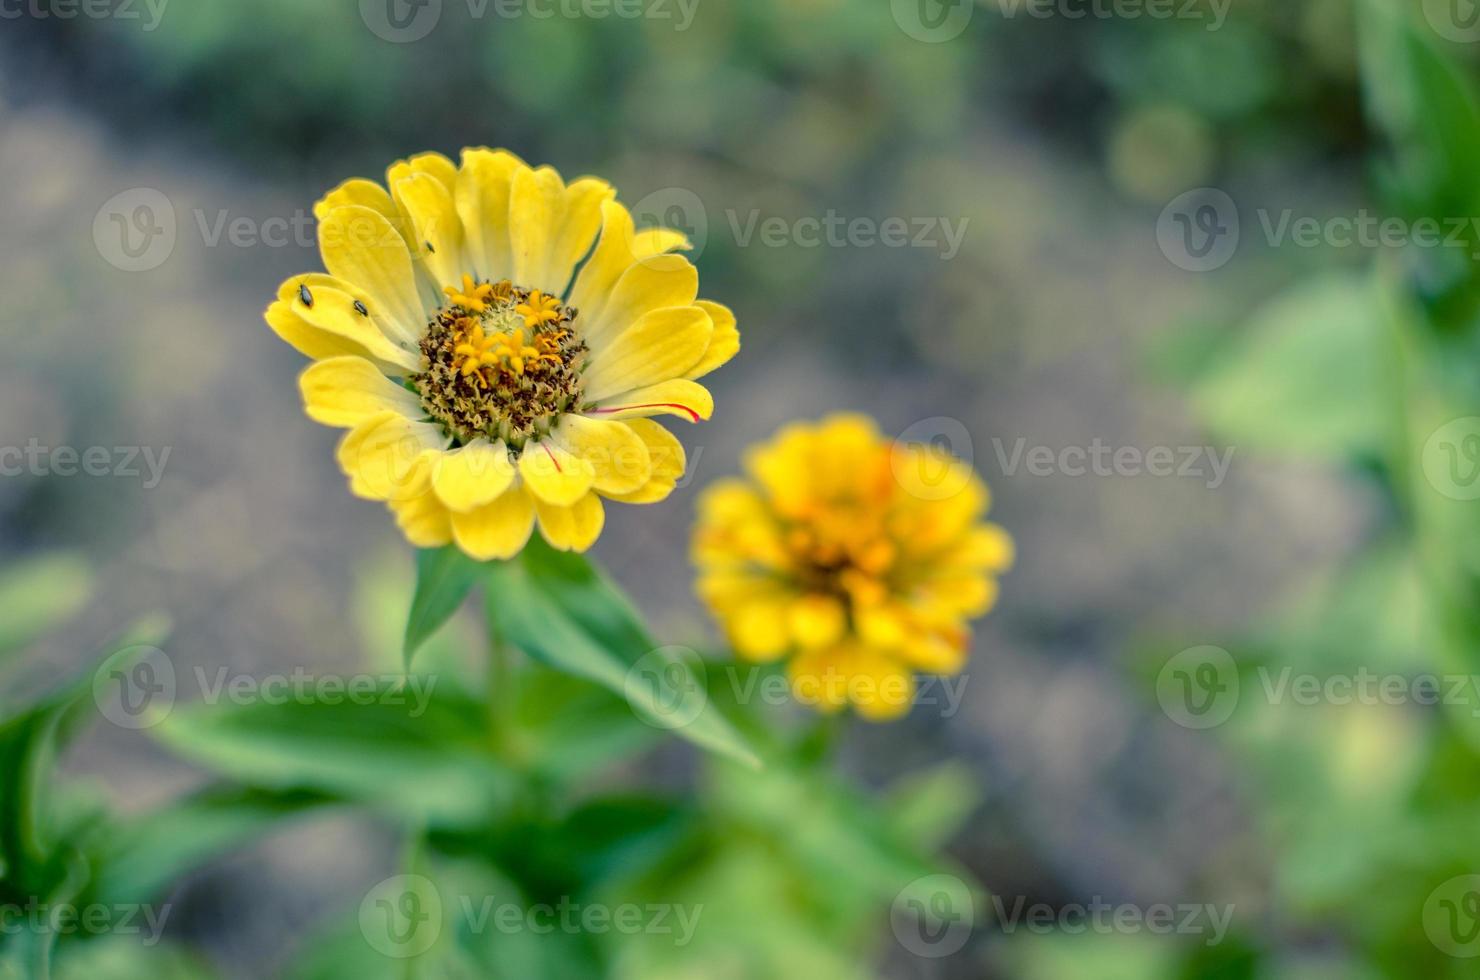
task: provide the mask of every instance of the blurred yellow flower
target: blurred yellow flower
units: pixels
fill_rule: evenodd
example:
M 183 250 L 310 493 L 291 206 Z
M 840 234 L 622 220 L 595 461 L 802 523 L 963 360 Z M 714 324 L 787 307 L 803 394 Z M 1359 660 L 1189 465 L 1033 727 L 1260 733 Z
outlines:
M 729 360 L 740 348 L 735 318 L 724 306 L 697 299 L 698 271 L 676 251 L 690 247 L 682 233 L 660 228 L 639 231 L 608 183 L 591 177 L 565 183 L 551 167 L 531 168 L 507 151 L 465 149 L 459 166 L 440 154 L 426 153 L 390 166 L 385 187 L 364 178 L 346 181 L 314 205 L 325 273 L 289 278 L 265 315 L 279 337 L 316 362 L 300 378 L 307 414 L 320 423 L 349 429 L 336 454 L 355 495 L 387 502 L 407 538 L 421 548 L 455 543 L 477 560 L 511 557 L 522 549 L 536 523 L 552 547 L 585 551 L 605 523 L 602 499 L 648 504 L 668 496 L 685 467 L 684 449 L 652 416 L 669 413 L 695 422 L 710 417 L 713 398 L 696 380 Z
M 851 703 L 863 717 L 880 721 L 903 715 L 913 701 L 915 672 L 955 674 L 967 657 L 968 620 L 988 612 L 997 597 L 996 575 L 1011 567 L 1013 542 L 1004 529 L 981 520 L 990 502 L 987 488 L 968 465 L 932 447 L 895 442 L 881 435 L 870 418 L 839 414 L 815 424 L 791 424 L 768 443 L 752 448 L 744 461 L 750 479 L 720 481 L 702 494 L 693 542 L 700 595 L 721 622 L 739 656 L 756 662 L 789 657 L 788 671 L 796 698 L 831 713 Z

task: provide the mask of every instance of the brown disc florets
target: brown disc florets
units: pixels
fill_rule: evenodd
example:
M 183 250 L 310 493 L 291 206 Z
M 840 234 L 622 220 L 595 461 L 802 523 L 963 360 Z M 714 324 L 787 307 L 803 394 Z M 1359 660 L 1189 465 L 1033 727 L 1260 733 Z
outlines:
M 427 366 L 412 378 L 427 413 L 462 445 L 482 436 L 505 440 L 513 449 L 548 432 L 560 415 L 579 405 L 582 393 L 581 371 L 588 348 L 571 324 L 578 313 L 539 291 L 520 288 L 507 281 L 478 283 L 466 275 L 461 288 L 448 287 L 449 302 L 432 318 L 420 346 Z

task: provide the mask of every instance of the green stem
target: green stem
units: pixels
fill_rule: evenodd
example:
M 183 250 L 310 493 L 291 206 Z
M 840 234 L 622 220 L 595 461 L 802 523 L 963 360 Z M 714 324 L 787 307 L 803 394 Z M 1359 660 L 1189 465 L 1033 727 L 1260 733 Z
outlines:
M 824 766 L 832 761 L 846 724 L 847 711 L 841 711 L 834 713 L 820 715 L 798 741 L 795 753 L 797 760 L 805 765 Z
M 507 756 L 511 748 L 512 716 L 514 701 L 511 691 L 513 676 L 512 652 L 504 641 L 491 607 L 485 610 L 488 641 L 488 659 L 486 696 L 487 732 L 490 747 L 496 755 Z

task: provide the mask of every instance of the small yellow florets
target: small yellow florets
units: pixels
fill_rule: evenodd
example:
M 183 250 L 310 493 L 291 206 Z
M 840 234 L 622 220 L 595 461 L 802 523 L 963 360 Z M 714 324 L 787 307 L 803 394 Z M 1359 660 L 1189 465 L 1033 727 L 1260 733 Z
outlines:
M 880 435 L 868 418 L 839 415 L 814 426 L 790 425 L 773 442 L 753 449 L 746 460 L 752 481 L 725 480 L 704 492 L 693 542 L 701 595 L 722 622 L 739 656 L 758 661 L 789 657 L 788 669 L 797 698 L 830 712 L 850 703 L 865 717 L 884 720 L 905 713 L 914 698 L 914 672 L 954 674 L 964 666 L 969 635 L 966 622 L 991 608 L 997 593 L 995 576 L 1011 566 L 1013 542 L 1000 527 L 980 521 L 988 506 L 987 488 L 966 464 L 923 445 L 900 445 Z
M 577 403 L 581 389 L 580 372 L 586 347 L 570 326 L 576 312 L 537 291 L 525 291 L 507 281 L 479 283 L 465 274 L 461 286 L 444 288 L 450 302 L 431 321 L 421 346 L 428 368 L 412 378 L 429 414 L 462 444 L 482 435 L 518 446 L 527 438 L 545 432 L 559 415 Z

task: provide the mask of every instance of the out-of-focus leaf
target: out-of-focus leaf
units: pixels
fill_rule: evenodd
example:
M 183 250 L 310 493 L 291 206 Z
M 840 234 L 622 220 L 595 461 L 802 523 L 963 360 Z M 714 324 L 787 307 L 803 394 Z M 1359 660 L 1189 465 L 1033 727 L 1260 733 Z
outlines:
M 931 769 L 905 776 L 890 787 L 884 811 L 891 829 L 900 839 L 910 841 L 923 850 L 932 849 L 943 845 L 960 830 L 971 813 L 981 802 L 982 794 L 977 781 L 968 767 L 960 762 L 947 762 Z
M 404 646 L 404 656 L 408 669 L 417 649 L 456 612 L 477 580 L 482 567 L 455 546 L 449 545 L 440 549 L 420 551 L 417 558 L 417 581 L 411 608 L 406 623 Z
M 1475 175 L 1480 172 L 1480 105 L 1468 80 L 1437 48 L 1434 32 L 1418 25 L 1412 6 L 1380 0 L 1363 0 L 1358 4 L 1359 50 L 1368 115 L 1397 150 L 1399 189 L 1409 204 L 1434 217 L 1470 215 L 1480 194 Z
M 0 721 L 0 902 L 70 902 L 85 885 L 90 871 L 75 839 L 83 828 L 72 818 L 64 820 L 54 811 L 50 789 L 56 755 L 85 721 L 94 717 L 91 707 L 92 679 L 90 675 L 73 682 L 30 707 Z M 26 976 L 45 976 L 55 935 L 50 929 L 37 934 L 24 929 L 13 935 L 0 935 L 0 953 L 13 964 L 23 964 Z M 138 622 L 105 649 L 111 650 L 105 660 L 147 641 L 162 642 L 165 624 L 155 618 Z
M 573 781 L 613 765 L 650 747 L 664 734 L 662 730 L 639 720 L 627 700 L 593 684 L 534 662 L 516 676 L 517 687 L 510 736 L 515 742 L 516 757 L 525 765 L 558 782 Z
M 0 573 L 0 656 L 25 646 L 75 613 L 92 595 L 93 579 L 85 560 L 75 555 L 56 554 L 22 560 Z
M 55 980 L 200 980 L 209 980 L 216 975 L 204 965 L 186 954 L 162 945 L 145 945 L 149 941 L 158 937 L 142 936 L 136 939 L 123 938 L 68 945 L 58 958 Z
M 534 658 L 554 668 L 590 680 L 626 697 L 635 709 L 657 720 L 665 717 L 653 686 L 634 676 L 633 666 L 656 647 L 628 600 L 580 555 L 556 552 L 536 536 L 517 560 L 488 564 L 489 611 L 505 638 Z M 711 703 L 705 702 L 689 723 L 672 727 L 674 734 L 750 765 L 760 762 L 745 740 Z M 684 677 L 674 686 L 695 691 L 701 684 L 682 660 L 672 660 L 669 666 Z
M 138 904 L 148 902 L 162 894 L 172 882 L 195 867 L 288 821 L 338 801 L 323 794 L 311 792 L 276 793 L 233 787 L 212 787 L 146 815 L 110 826 L 99 853 L 100 876 L 89 891 L 98 901 L 111 904 Z
M 356 699 L 361 702 L 293 699 L 284 704 L 201 705 L 188 709 L 178 708 L 153 731 L 163 743 L 185 757 L 244 784 L 276 791 L 305 790 L 327 793 L 346 800 L 372 804 L 421 819 L 458 823 L 476 821 L 503 806 L 513 791 L 513 777 L 486 752 L 482 705 L 458 692 L 379 683 L 372 694 Z
M 1385 364 L 1391 361 L 1374 286 L 1363 279 L 1347 275 L 1330 275 L 1299 286 L 1264 307 L 1192 393 L 1196 410 L 1218 437 L 1242 451 L 1263 451 L 1339 462 L 1380 456 L 1391 444 L 1390 420 L 1386 408 Z

